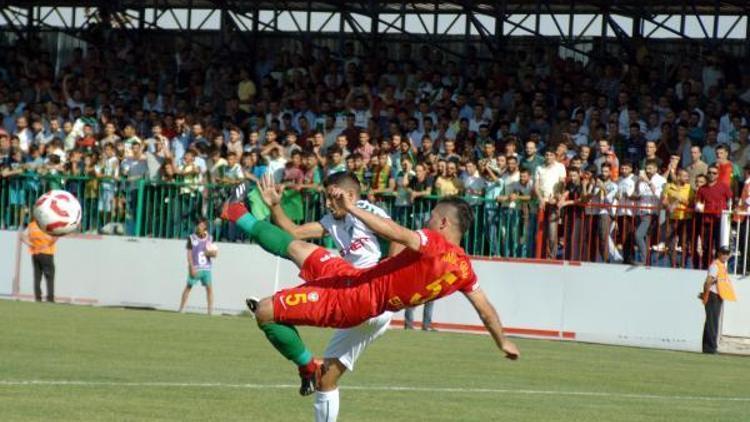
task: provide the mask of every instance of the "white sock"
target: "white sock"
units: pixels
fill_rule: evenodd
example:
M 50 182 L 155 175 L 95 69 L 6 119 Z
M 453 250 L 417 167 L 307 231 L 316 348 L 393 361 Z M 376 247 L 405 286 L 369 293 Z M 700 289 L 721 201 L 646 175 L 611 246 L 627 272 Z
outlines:
M 324 392 L 317 391 L 314 403 L 315 417 L 315 422 L 336 422 L 339 409 L 339 391 L 338 388 L 333 390 Z

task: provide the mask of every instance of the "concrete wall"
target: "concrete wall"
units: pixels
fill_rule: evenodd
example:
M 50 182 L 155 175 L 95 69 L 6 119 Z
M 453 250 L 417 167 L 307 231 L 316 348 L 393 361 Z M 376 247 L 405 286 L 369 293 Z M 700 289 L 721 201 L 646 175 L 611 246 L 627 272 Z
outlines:
M 703 309 L 696 297 L 705 276 L 704 272 L 601 264 L 550 263 L 476 259 L 474 265 L 482 286 L 496 306 L 510 333 L 539 337 L 683 350 L 700 350 L 703 319 Z M 125 306 L 143 306 L 169 310 L 177 309 L 187 273 L 185 241 L 96 236 L 64 237 L 58 242 L 56 295 L 60 301 L 83 304 Z M 218 312 L 237 313 L 244 310 L 244 298 L 251 296 L 267 296 L 276 289 L 298 284 L 297 270 L 290 262 L 273 257 L 256 246 L 221 244 L 214 271 L 215 305 Z M 0 231 L 0 293 L 24 299 L 33 298 L 31 261 L 25 248 L 21 249 L 18 292 L 12 290 L 17 248 L 17 233 Z M 449 330 L 482 331 L 481 323 L 467 301 L 459 294 L 436 303 L 434 318 L 436 327 Z M 744 305 L 743 298 L 750 298 L 750 283 L 739 279 L 736 283 L 740 302 L 725 306 L 724 332 L 750 337 L 750 307 Z M 205 311 L 205 289 L 195 288 L 190 298 L 189 311 Z

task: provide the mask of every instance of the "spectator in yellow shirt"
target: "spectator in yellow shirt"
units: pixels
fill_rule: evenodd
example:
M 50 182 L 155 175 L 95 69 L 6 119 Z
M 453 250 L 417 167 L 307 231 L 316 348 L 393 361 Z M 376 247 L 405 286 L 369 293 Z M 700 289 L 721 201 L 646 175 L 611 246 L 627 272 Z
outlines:
M 256 94 L 256 87 L 249 75 L 247 69 L 242 68 L 240 71 L 240 79 L 237 90 L 239 102 L 239 108 L 244 111 L 250 113 L 252 101 Z
M 438 164 L 438 170 L 439 174 L 434 183 L 433 191 L 437 196 L 441 197 L 458 195 L 462 194 L 464 187 L 462 182 L 458 177 L 458 169 L 456 163 L 453 161 L 448 161 L 446 162 L 441 160 Z
M 677 263 L 677 249 L 679 244 L 683 252 L 683 262 L 687 254 L 690 225 L 689 222 L 692 217 L 691 204 L 694 198 L 694 191 L 690 184 L 690 175 L 687 170 L 683 169 L 677 170 L 674 182 L 668 183 L 663 192 L 662 202 L 669 212 L 669 217 L 667 231 L 667 244 L 669 245 L 671 266 L 682 265 L 686 263 Z

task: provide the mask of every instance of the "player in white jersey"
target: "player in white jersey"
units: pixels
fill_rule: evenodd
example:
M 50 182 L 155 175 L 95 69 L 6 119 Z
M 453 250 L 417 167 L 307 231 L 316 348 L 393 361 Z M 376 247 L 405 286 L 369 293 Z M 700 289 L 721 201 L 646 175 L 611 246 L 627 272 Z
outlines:
M 336 422 L 339 406 L 338 380 L 347 370 L 352 371 L 355 363 L 366 347 L 386 331 L 393 315 L 390 311 L 377 316 L 356 327 L 336 330 L 329 343 L 324 354 L 325 361 L 314 405 L 316 422 Z M 366 268 L 374 266 L 381 259 L 381 250 L 378 238 L 363 222 L 349 214 L 336 215 L 330 210 L 317 222 L 296 225 L 286 215 L 279 203 L 269 204 L 274 223 L 300 240 L 322 238 L 327 234 L 331 236 L 339 250 L 342 257 L 357 268 Z M 359 198 L 361 188 L 357 179 L 344 172 L 331 174 L 324 182 L 326 193 L 326 204 L 328 204 L 328 190 L 332 187 L 338 187 L 354 198 Z M 358 200 L 357 206 L 385 218 L 390 218 L 385 211 L 365 200 Z M 392 247 L 389 256 L 399 252 Z

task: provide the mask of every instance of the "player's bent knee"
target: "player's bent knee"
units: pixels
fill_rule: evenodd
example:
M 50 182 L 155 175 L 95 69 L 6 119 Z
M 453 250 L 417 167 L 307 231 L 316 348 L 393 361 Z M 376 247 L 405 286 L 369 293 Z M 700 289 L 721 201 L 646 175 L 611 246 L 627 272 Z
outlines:
M 341 377 L 346 370 L 346 368 L 337 358 L 325 358 L 324 367 L 320 382 L 319 389 L 322 391 L 330 391 L 336 389 L 339 378 Z
M 273 307 L 273 303 L 271 298 L 264 298 L 259 302 L 258 307 L 255 312 L 255 315 L 258 325 L 274 322 Z

